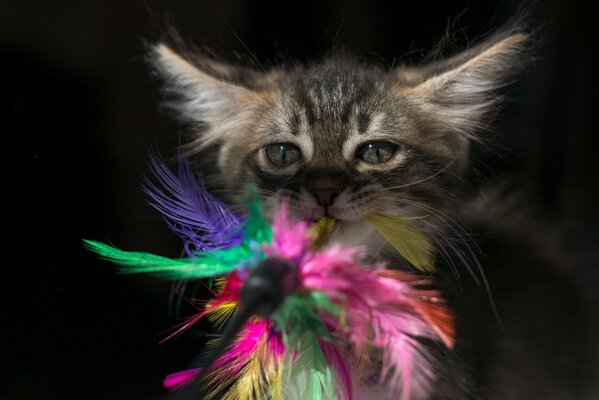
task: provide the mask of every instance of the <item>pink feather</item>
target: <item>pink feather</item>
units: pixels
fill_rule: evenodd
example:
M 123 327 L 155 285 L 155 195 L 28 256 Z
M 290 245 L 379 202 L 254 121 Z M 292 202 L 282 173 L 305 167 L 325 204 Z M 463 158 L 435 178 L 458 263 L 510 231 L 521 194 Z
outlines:
M 350 366 L 346 363 L 352 359 L 352 355 L 347 354 L 340 349 L 338 345 L 331 342 L 320 339 L 318 341 L 320 349 L 321 349 L 336 378 L 337 388 L 337 400 L 353 400 L 353 391 L 352 376 Z
M 237 374 L 251 357 L 262 340 L 267 333 L 268 325 L 266 321 L 250 321 L 246 325 L 238 338 L 224 355 L 215 362 L 213 368 L 220 381 L 231 377 Z M 191 382 L 196 375 L 201 371 L 201 368 L 195 368 L 174 373 L 167 376 L 162 385 L 169 390 L 177 389 Z
M 367 253 L 363 247 L 344 247 L 334 245 L 316 252 L 309 251 L 308 226 L 305 222 L 292 223 L 289 218 L 287 202 L 283 202 L 280 212 L 276 215 L 273 227 L 275 239 L 271 247 L 267 247 L 266 253 L 270 255 L 281 255 L 295 261 L 300 269 L 303 290 L 323 291 L 331 300 L 344 307 L 347 326 L 343 333 L 348 336 L 357 352 L 364 352 L 369 344 L 382 349 L 384 354 L 380 380 L 387 380 L 390 398 L 408 399 L 412 394 L 423 395 L 430 389 L 433 372 L 431 358 L 426 349 L 414 338 L 419 337 L 442 341 L 451 348 L 453 342 L 453 321 L 447 308 L 441 303 L 439 294 L 432 290 L 416 290 L 414 286 L 431 283 L 400 272 L 385 270 L 383 264 L 366 266 L 359 260 Z M 337 348 L 331 343 L 322 341 L 321 346 L 329 362 L 333 367 L 346 393 L 351 393 L 351 377 Z
M 163 382 L 164 389 L 172 390 L 176 390 L 188 384 L 201 372 L 201 368 L 196 368 L 177 372 L 167 375 Z
M 332 246 L 326 250 L 306 256 L 300 266 L 302 277 L 302 284 L 305 289 L 322 291 L 334 301 L 346 308 L 347 332 L 358 351 L 366 350 L 368 344 L 382 349 L 384 354 L 381 380 L 387 379 L 391 397 L 407 399 L 414 393 L 426 393 L 430 385 L 432 370 L 426 351 L 414 337 L 422 337 L 440 340 L 439 334 L 419 312 L 418 303 L 414 298 L 415 294 L 411 286 L 397 279 L 382 275 L 382 265 L 376 265 L 366 268 L 357 260 L 363 253 L 363 249 Z
M 220 377 L 228 377 L 236 375 L 250 359 L 256 350 L 258 346 L 269 332 L 270 329 L 268 320 L 261 320 L 257 321 L 251 321 L 247 322 L 237 340 L 233 342 L 228 351 L 219 358 L 214 364 L 214 369 Z
M 305 221 L 291 222 L 289 215 L 288 201 L 284 200 L 281 204 L 281 206 L 274 218 L 273 225 L 273 241 L 272 245 L 267 247 L 266 251 L 267 255 L 275 255 L 287 258 L 293 261 L 298 262 L 300 258 L 304 256 L 310 245 L 313 239 L 309 236 L 309 224 Z

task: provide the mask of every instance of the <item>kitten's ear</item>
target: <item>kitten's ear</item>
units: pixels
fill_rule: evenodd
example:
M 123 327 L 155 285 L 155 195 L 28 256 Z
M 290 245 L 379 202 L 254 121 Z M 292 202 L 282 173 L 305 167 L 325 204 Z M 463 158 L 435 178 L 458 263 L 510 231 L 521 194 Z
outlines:
M 529 40 L 525 33 L 503 33 L 453 57 L 433 63 L 424 67 L 414 68 L 399 67 L 397 71 L 398 83 L 397 89 L 400 94 L 404 95 L 427 114 L 427 120 L 440 130 L 458 132 L 471 138 L 488 124 L 489 118 L 497 108 L 500 99 L 496 90 L 505 85 L 512 76 L 519 71 L 526 62 L 523 56 Z
M 165 94 L 164 107 L 171 112 L 182 122 L 193 127 L 201 128 L 202 136 L 197 141 L 200 146 L 205 146 L 221 138 L 233 129 L 255 106 L 261 102 L 264 96 L 258 91 L 251 88 L 250 79 L 235 73 L 233 68 L 209 59 L 194 59 L 190 56 L 183 57 L 163 43 L 159 43 L 150 49 L 150 60 L 158 74 L 165 82 L 164 90 Z

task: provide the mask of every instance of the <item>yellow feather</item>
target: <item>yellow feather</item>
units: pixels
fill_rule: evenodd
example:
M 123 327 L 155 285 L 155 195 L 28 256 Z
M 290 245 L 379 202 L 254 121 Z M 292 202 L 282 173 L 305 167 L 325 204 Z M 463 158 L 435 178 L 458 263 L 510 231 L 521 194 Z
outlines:
M 213 280 L 213 290 L 217 292 L 218 293 L 222 292 L 222 291 L 227 280 L 227 279 L 223 277 L 219 277 Z
M 322 217 L 313 225 L 310 228 L 309 234 L 313 238 L 313 242 L 311 247 L 316 250 L 321 248 L 326 245 L 329 240 L 333 230 L 335 221 L 333 218 L 327 217 Z
M 237 304 L 234 302 L 230 302 L 228 303 L 224 303 L 209 309 L 208 319 L 218 328 L 220 328 L 228 322 L 229 322 L 234 313 L 237 311 Z
M 282 389 L 283 385 L 283 371 L 282 364 L 281 360 L 278 360 L 278 364 L 276 367 L 275 373 L 273 374 L 271 386 L 272 387 L 271 400 L 283 400 L 283 393 Z
M 281 360 L 276 360 L 277 356 L 271 352 L 268 343 L 267 335 L 265 334 L 262 339 L 252 357 L 242 369 L 239 374 L 235 382 L 222 398 L 222 400 L 282 400 L 282 381 L 283 373 Z
M 384 214 L 376 213 L 368 216 L 367 220 L 381 235 L 384 239 L 388 242 L 409 262 L 416 268 L 422 271 L 429 272 L 434 272 L 434 254 L 432 245 L 429 239 L 423 235 L 417 225 L 413 221 L 418 218 L 411 218 Z

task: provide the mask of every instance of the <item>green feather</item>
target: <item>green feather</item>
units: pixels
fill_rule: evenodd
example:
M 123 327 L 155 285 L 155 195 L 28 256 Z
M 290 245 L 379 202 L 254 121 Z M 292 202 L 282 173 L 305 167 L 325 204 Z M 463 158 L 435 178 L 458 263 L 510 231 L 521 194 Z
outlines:
M 239 265 L 256 258 L 263 258 L 264 254 L 256 244 L 272 242 L 272 230 L 265 217 L 256 185 L 248 185 L 249 193 L 246 203 L 249 214 L 244 226 L 244 237 L 241 244 L 232 248 L 215 250 L 211 252 L 194 252 L 193 257 L 173 259 L 143 252 L 130 252 L 121 250 L 112 246 L 95 241 L 84 240 L 84 246 L 89 250 L 112 262 L 121 266 L 121 273 L 148 273 L 164 279 L 178 280 L 210 278 L 232 272 Z
M 274 325 L 281 331 L 286 350 L 285 364 L 284 368 L 286 372 L 283 384 L 288 398 L 316 400 L 335 400 L 336 392 L 334 375 L 318 343 L 317 336 L 326 340 L 331 340 L 329 332 L 321 318 L 318 310 L 328 312 L 332 315 L 341 318 L 341 308 L 336 305 L 323 293 L 314 291 L 307 293 L 295 293 L 289 296 L 271 317 Z
M 294 293 L 288 296 L 280 307 L 271 315 L 271 319 L 275 325 L 283 334 L 283 339 L 293 342 L 297 342 L 304 332 L 314 332 L 321 337 L 327 339 L 329 338 L 329 333 L 320 316 L 317 310 L 329 312 L 332 315 L 340 318 L 341 314 L 341 308 L 333 303 L 324 293 L 316 291 Z
M 302 399 L 309 400 L 336 400 L 336 385 L 334 375 L 318 343 L 317 337 L 314 332 L 305 332 L 297 343 L 291 343 L 292 347 L 286 347 L 287 351 L 285 356 L 283 369 L 284 373 L 282 386 L 285 392 L 284 398 Z
M 293 387 L 295 382 L 299 385 L 300 393 L 304 393 L 302 398 L 313 400 L 336 400 L 336 387 L 333 373 L 319 345 L 314 333 L 306 334 L 300 346 L 296 350 L 295 356 L 292 367 L 289 384 Z
M 244 228 L 244 240 L 261 243 L 270 243 L 272 240 L 272 229 L 265 217 L 261 201 L 259 195 L 257 187 L 253 184 L 248 186 L 249 194 L 245 202 L 248 212 L 248 218 L 245 223 Z
M 203 253 L 197 257 L 173 259 L 143 252 L 132 252 L 124 251 L 109 245 L 95 241 L 84 240 L 84 246 L 89 250 L 112 262 L 121 266 L 121 273 L 148 273 L 164 279 L 178 280 L 183 279 L 197 279 L 221 275 L 232 272 L 239 263 L 240 259 L 247 257 L 251 253 L 245 245 L 225 250 L 221 250 L 211 253 Z

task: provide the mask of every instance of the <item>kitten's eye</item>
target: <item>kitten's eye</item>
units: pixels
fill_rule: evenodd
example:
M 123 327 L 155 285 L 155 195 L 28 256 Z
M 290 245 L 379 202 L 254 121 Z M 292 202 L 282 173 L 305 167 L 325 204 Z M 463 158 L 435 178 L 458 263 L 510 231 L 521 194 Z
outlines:
M 266 154 L 269 161 L 274 165 L 283 167 L 288 166 L 298 161 L 301 157 L 301 153 L 299 149 L 294 145 L 287 143 L 278 143 L 266 146 Z
M 356 154 L 357 158 L 369 164 L 378 164 L 383 163 L 389 160 L 394 155 L 396 151 L 398 146 L 395 144 L 387 142 L 372 142 L 366 144 L 359 148 Z

